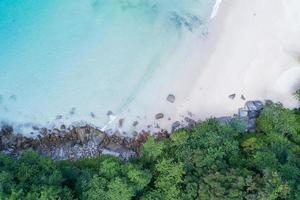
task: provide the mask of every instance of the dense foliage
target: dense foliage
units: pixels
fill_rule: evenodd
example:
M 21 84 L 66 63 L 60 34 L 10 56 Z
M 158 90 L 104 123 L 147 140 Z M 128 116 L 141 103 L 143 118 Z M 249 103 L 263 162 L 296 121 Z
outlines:
M 241 199 L 252 200 L 300 199 L 300 113 L 296 110 L 285 109 L 281 104 L 270 104 L 265 107 L 257 121 L 257 131 L 253 133 L 245 133 L 236 124 L 222 125 L 212 119 L 206 121 L 189 130 L 182 129 L 174 133 L 170 138 L 157 141 L 150 137 L 141 150 L 141 157 L 126 161 L 108 156 L 103 156 L 93 159 L 85 159 L 77 161 L 56 161 L 43 157 L 32 151 L 25 151 L 19 159 L 14 159 L 6 155 L 0 154 L 0 199 L 30 199 L 34 200 L 59 199 L 120 200 L 134 199 L 151 200 L 190 200 L 195 199 L 212 200 L 216 199 L 229 200 Z

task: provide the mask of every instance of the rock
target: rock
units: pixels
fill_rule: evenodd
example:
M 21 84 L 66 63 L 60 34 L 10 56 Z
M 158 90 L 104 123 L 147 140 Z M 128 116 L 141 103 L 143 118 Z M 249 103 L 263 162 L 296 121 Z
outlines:
M 56 120 L 59 120 L 63 118 L 63 116 L 61 115 L 57 115 L 56 118 Z
M 109 116 L 113 115 L 113 112 L 109 110 L 107 113 L 107 116 Z
M 97 116 L 92 112 L 91 111 L 90 115 L 93 119 L 94 118 Z
M 237 94 L 232 94 L 227 97 L 232 100 L 235 99 L 236 95 Z
M 240 108 L 238 112 L 238 116 L 242 118 L 248 117 L 248 110 L 244 108 Z
M 191 128 L 195 126 L 196 125 L 196 121 L 188 117 L 185 117 L 185 121 L 188 123 L 188 127 Z
M 220 117 L 216 119 L 219 123 L 223 124 L 227 124 L 231 122 L 232 118 L 233 117 L 224 116 L 226 117 Z
M 118 124 L 119 128 L 122 128 L 124 123 L 124 119 L 122 118 L 121 120 L 120 118 Z
M 69 114 L 72 115 L 74 115 L 76 111 L 76 108 L 74 107 L 70 110 Z
M 164 114 L 163 113 L 159 113 L 155 115 L 155 117 L 156 119 L 160 119 L 164 118 Z
M 241 99 L 245 101 L 246 99 L 244 95 L 241 95 Z
M 260 113 L 257 111 L 249 111 L 248 113 L 248 117 L 251 119 L 256 118 L 258 117 Z
M 177 121 L 173 123 L 172 126 L 172 132 L 173 132 L 181 126 L 181 123 L 178 121 Z
M 255 129 L 256 120 L 254 117 L 253 119 L 249 119 L 247 122 L 247 127 L 248 131 L 252 132 L 256 130 Z
M 63 123 L 60 127 L 61 130 L 65 130 L 66 128 L 66 127 Z
M 263 102 L 259 101 L 254 101 L 254 103 L 258 110 L 262 110 L 264 107 L 264 106 Z
M 250 101 L 246 102 L 245 108 L 249 110 L 250 111 L 258 111 L 262 110 L 264 106 L 262 102 L 258 101 Z
M 134 128 L 135 127 L 140 123 L 138 121 L 134 121 L 133 124 Z
M 171 94 L 169 94 L 167 98 L 167 101 L 171 103 L 174 103 L 176 98 L 175 99 L 175 95 Z

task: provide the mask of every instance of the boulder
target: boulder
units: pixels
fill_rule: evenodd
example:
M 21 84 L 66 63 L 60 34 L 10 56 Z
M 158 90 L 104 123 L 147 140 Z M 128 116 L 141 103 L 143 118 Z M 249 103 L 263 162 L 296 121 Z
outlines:
M 250 111 L 259 111 L 263 109 L 264 105 L 261 101 L 249 101 L 247 102 L 246 103 L 245 108 L 249 110 Z
M 178 129 L 181 125 L 182 124 L 178 121 L 177 121 L 173 123 L 172 126 L 172 132 L 173 132 Z
M 167 98 L 167 101 L 171 103 L 174 103 L 176 99 L 175 96 L 176 95 L 170 94 L 169 94 Z
M 164 118 L 164 114 L 163 113 L 159 113 L 155 115 L 155 117 L 156 119 L 160 119 Z
M 240 108 L 238 111 L 238 116 L 242 118 L 248 117 L 248 110 L 244 108 Z
M 134 121 L 133 124 L 134 128 L 135 127 L 140 123 L 138 121 Z

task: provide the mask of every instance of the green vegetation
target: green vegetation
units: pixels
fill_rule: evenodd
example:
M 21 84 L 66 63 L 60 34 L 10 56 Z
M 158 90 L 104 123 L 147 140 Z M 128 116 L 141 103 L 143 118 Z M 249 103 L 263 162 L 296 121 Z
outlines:
M 178 130 L 168 139 L 157 141 L 151 136 L 141 149 L 141 157 L 125 161 L 109 156 L 102 156 L 92 159 L 84 159 L 77 161 L 55 161 L 41 156 L 30 150 L 23 153 L 19 160 L 0 154 L 0 199 L 48 200 L 61 199 L 118 200 L 140 199 L 145 200 L 191 200 L 195 199 L 212 200 L 255 200 L 300 199 L 300 113 L 296 110 L 285 109 L 281 104 L 270 104 L 265 107 L 257 121 L 257 131 L 253 133 L 246 133 L 241 130 L 245 129 L 237 122 L 227 125 L 222 125 L 212 119 L 206 121 L 189 130 L 185 129 Z
M 294 94 L 295 98 L 297 98 L 300 102 L 300 89 L 298 89 Z M 299 63 L 300 61 L 300 55 L 299 57 Z

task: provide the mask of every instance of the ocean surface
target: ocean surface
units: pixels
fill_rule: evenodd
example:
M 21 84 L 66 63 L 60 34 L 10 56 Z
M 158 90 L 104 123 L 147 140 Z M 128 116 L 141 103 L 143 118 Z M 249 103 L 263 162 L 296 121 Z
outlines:
M 0 0 L 0 120 L 2 124 L 12 124 L 18 132 L 28 133 L 32 127 L 58 127 L 62 124 L 92 124 L 99 127 L 110 128 L 107 124 L 115 119 L 107 117 L 107 112 L 111 110 L 116 118 L 130 116 L 126 123 L 130 125 L 135 118 L 147 118 L 146 107 L 155 112 L 156 104 L 164 109 L 166 95 L 175 91 L 171 86 L 179 85 L 185 71 L 189 71 L 189 60 L 189 55 L 194 48 L 189 47 L 191 37 L 203 40 L 208 33 L 207 25 L 216 0 L 66 0 Z

